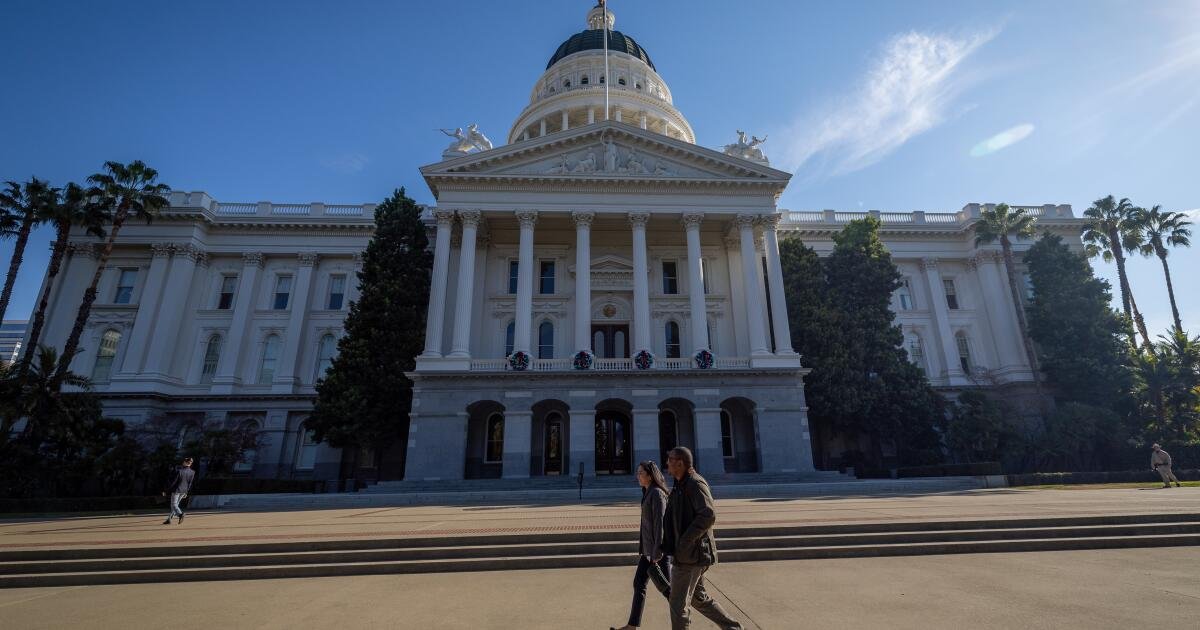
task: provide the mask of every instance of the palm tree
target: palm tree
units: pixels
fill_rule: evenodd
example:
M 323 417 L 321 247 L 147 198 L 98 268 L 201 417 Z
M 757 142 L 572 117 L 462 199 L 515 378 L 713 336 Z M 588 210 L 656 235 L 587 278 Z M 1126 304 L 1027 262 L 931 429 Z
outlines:
M 128 164 L 111 161 L 104 163 L 105 172 L 90 175 L 87 181 L 93 185 L 87 195 L 97 197 L 101 206 L 111 211 L 111 226 L 100 256 L 90 285 L 85 292 L 77 313 L 77 317 L 63 350 L 64 359 L 73 356 L 77 352 L 83 329 L 90 315 L 91 308 L 96 298 L 97 288 L 103 271 L 112 252 L 115 241 L 122 226 L 131 215 L 149 222 L 168 202 L 164 196 L 170 192 L 169 186 L 157 182 L 158 172 L 138 159 Z M 58 376 L 65 376 L 69 362 L 65 361 L 58 367 Z
M 1124 314 L 1136 325 L 1146 347 L 1152 346 L 1142 317 L 1136 306 L 1125 268 L 1125 250 L 1133 251 L 1141 247 L 1144 241 L 1142 231 L 1135 218 L 1135 208 L 1127 197 L 1118 201 L 1110 195 L 1096 201 L 1083 213 L 1087 221 L 1082 230 L 1082 238 L 1086 244 L 1086 252 L 1089 257 L 1101 256 L 1105 262 L 1116 262 Z
M 1022 208 L 1012 209 L 1004 202 L 991 209 L 982 210 L 980 218 L 975 224 L 975 245 L 988 244 L 999 241 L 1002 250 L 1010 292 L 1016 313 L 1024 347 L 1034 378 L 1035 384 L 1040 384 L 1038 365 L 1031 337 L 1029 335 L 1025 313 L 1021 301 L 1016 269 L 1012 249 L 1011 237 L 1032 237 L 1035 233 L 1035 217 L 1029 214 Z
M 52 188 L 44 212 L 43 219 L 54 226 L 56 235 L 42 293 L 30 325 L 29 336 L 20 366 L 20 371 L 25 371 L 33 360 L 45 319 L 45 314 L 56 277 L 61 269 L 63 258 L 68 245 L 71 229 L 76 226 L 82 227 L 87 233 L 100 238 L 105 236 L 103 225 L 107 215 L 103 207 L 90 198 L 86 190 L 72 181 L 60 192 Z
M 8 366 L 0 379 L 0 390 L 12 395 L 6 397 L 5 406 L 0 412 L 0 433 L 7 439 L 14 424 L 22 418 L 28 419 L 23 431 L 24 436 L 37 435 L 46 427 L 41 426 L 50 418 L 74 413 L 79 401 L 78 395 L 61 392 L 61 384 L 67 384 L 85 392 L 91 389 L 91 380 L 62 368 L 70 363 L 69 355 L 62 355 L 61 360 L 55 348 L 39 345 L 37 359 L 24 374 L 19 373 L 15 366 Z
M 1188 227 L 1191 223 L 1183 213 L 1162 211 L 1158 204 L 1148 210 L 1141 208 L 1136 209 L 1135 219 L 1141 227 L 1146 241 L 1139 249 L 1140 253 L 1145 256 L 1157 255 L 1162 264 L 1167 286 L 1176 331 L 1182 333 L 1183 329 L 1173 290 L 1173 285 L 1167 260 L 1168 246 L 1178 246 L 1189 247 L 1191 231 Z
M 50 190 L 46 182 L 33 177 L 31 180 L 23 185 L 11 181 L 7 182 L 7 189 L 0 194 L 0 205 L 5 208 L 4 214 L 9 217 L 4 221 L 9 224 L 16 223 L 11 232 L 16 238 L 7 276 L 3 288 L 0 292 L 0 321 L 6 312 L 20 267 L 23 261 L 23 254 L 31 231 L 38 224 Z

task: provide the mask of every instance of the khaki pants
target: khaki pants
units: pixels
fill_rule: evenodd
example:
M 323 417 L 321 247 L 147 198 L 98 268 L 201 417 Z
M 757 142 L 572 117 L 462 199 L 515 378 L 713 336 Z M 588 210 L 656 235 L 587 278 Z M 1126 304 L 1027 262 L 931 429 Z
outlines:
M 710 567 L 703 565 L 682 565 L 673 563 L 672 567 L 669 603 L 671 618 L 672 630 L 686 630 L 691 624 L 689 607 L 693 607 L 699 612 L 724 630 L 742 630 L 743 626 L 728 615 L 718 603 L 708 596 L 705 585 L 704 574 Z
M 1169 486 L 1173 480 L 1177 485 L 1179 482 L 1175 475 L 1173 474 L 1171 465 L 1161 465 L 1155 468 L 1162 478 L 1165 485 Z

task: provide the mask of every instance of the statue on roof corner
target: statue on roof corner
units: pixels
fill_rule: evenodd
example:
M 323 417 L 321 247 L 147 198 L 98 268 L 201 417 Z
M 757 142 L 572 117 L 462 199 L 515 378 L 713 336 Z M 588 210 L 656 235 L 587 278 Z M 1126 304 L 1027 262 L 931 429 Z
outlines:
M 756 162 L 764 165 L 768 165 L 769 161 L 758 147 L 767 140 L 767 135 L 760 139 L 755 136 L 751 136 L 751 140 L 747 141 L 745 132 L 737 129 L 738 139 L 736 143 L 724 145 L 724 154 Z
M 461 126 L 452 131 L 448 129 L 438 129 L 444 134 L 454 139 L 451 143 L 443 152 L 443 158 L 449 158 L 465 156 L 473 152 L 485 151 L 493 148 L 491 141 L 479 130 L 476 123 L 472 123 L 467 126 L 466 133 Z

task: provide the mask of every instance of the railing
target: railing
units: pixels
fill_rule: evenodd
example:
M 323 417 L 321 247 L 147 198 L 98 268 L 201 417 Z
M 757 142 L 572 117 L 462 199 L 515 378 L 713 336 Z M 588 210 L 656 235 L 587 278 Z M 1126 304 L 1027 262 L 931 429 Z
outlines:
M 882 223 L 913 223 L 915 220 L 913 213 L 901 212 L 882 212 L 879 218 Z
M 953 224 L 959 222 L 959 217 L 957 213 L 925 213 L 925 219 L 926 223 L 943 224 Z
M 217 206 L 217 214 L 222 215 L 253 215 L 258 213 L 258 205 L 254 203 L 219 203 Z
M 1011 206 L 1012 210 L 1023 209 L 1027 215 L 1035 217 L 1040 217 L 1044 215 L 1044 208 L 1041 206 Z
M 361 216 L 363 213 L 363 206 L 359 205 L 327 205 L 325 208 L 325 214 L 335 216 Z
M 574 370 L 572 359 L 541 359 L 531 360 L 529 368 L 525 371 L 536 372 L 639 372 L 631 358 L 597 358 L 590 370 Z M 656 358 L 653 367 L 648 371 L 700 371 L 693 359 L 689 358 Z M 470 363 L 470 372 L 508 372 L 513 371 L 506 359 L 472 359 Z M 749 369 L 751 361 L 746 357 L 716 357 L 711 370 Z
M 307 204 L 271 204 L 271 213 L 275 215 L 309 215 L 311 206 Z
M 824 213 L 817 211 L 791 211 L 786 213 L 785 220 L 789 222 L 824 222 Z

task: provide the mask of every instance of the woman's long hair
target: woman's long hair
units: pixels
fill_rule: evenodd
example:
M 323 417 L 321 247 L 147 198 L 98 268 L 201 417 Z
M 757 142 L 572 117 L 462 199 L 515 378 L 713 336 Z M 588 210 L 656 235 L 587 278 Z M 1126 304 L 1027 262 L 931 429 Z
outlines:
M 670 493 L 663 475 L 657 464 L 652 460 L 647 460 L 639 463 L 639 468 L 645 471 L 651 479 L 651 486 L 659 488 L 666 494 Z M 646 487 L 643 491 L 643 499 L 650 489 Z

